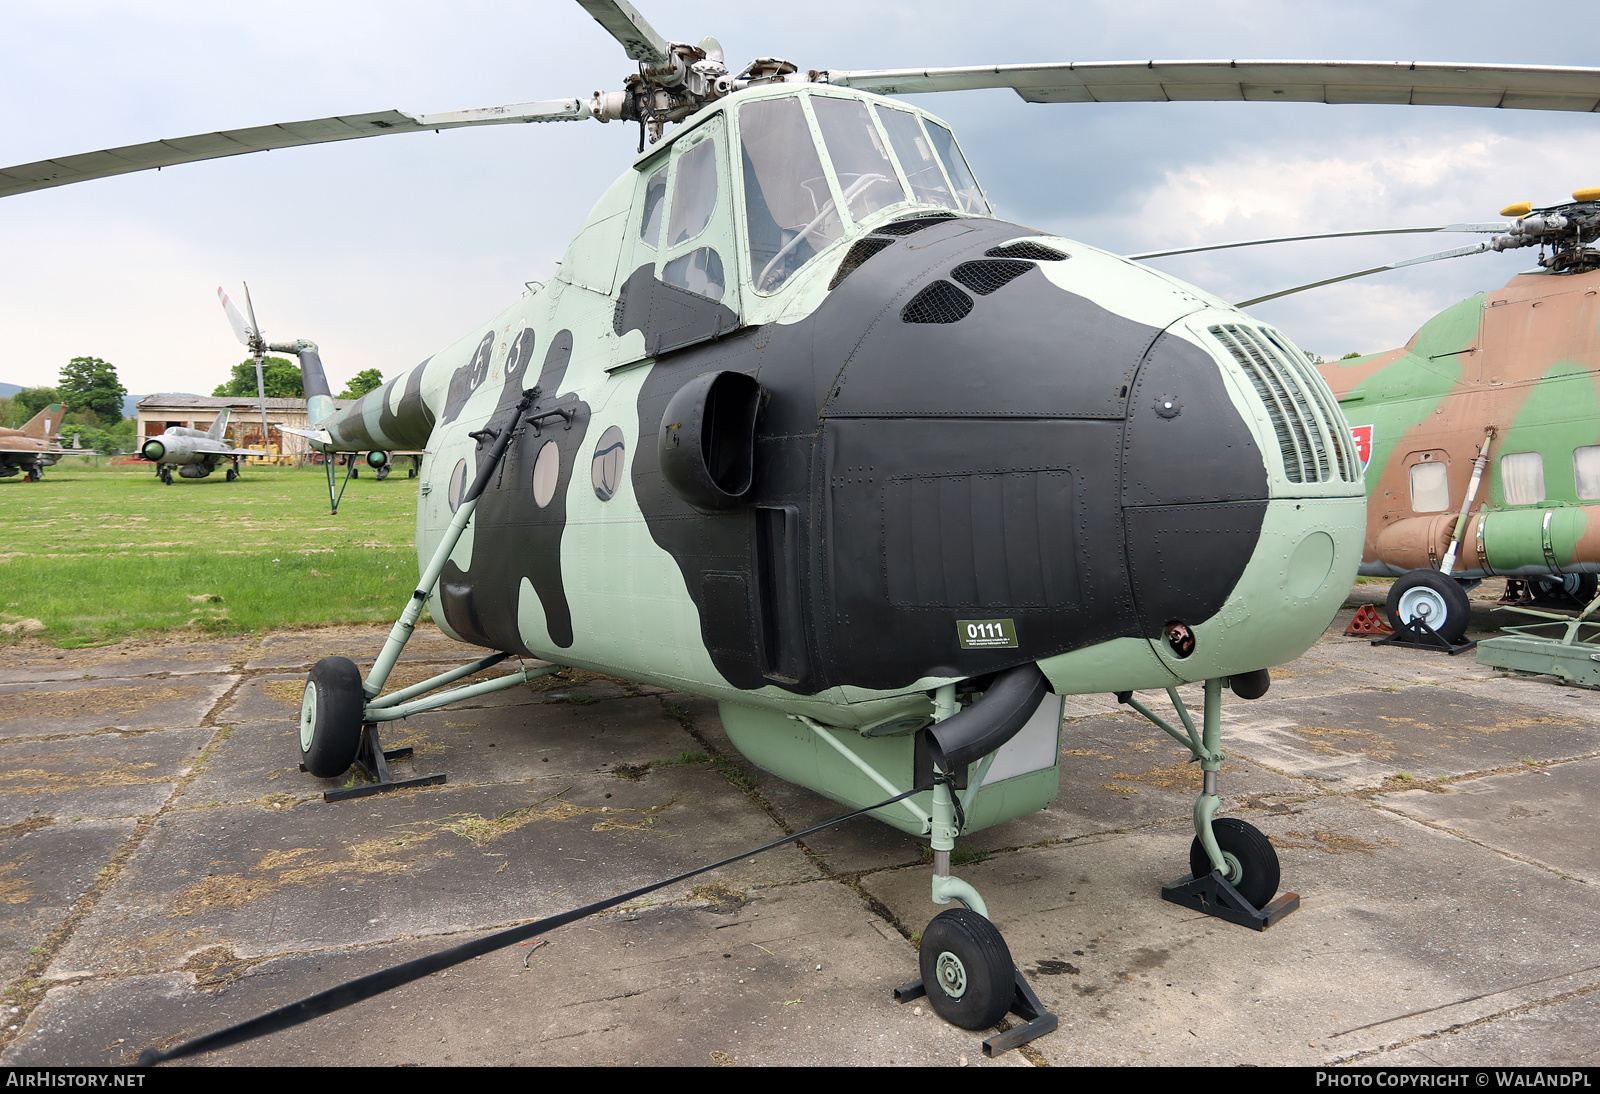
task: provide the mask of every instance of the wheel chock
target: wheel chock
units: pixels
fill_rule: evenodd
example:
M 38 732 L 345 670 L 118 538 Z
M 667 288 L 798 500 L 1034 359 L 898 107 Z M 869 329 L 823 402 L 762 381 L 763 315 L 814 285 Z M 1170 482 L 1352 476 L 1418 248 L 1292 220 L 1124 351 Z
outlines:
M 368 796 L 397 789 L 444 784 L 448 776 L 440 774 L 401 780 L 392 779 L 387 762 L 409 758 L 414 750 L 410 747 L 385 750 L 379 737 L 376 723 L 368 722 L 363 725 L 361 741 L 354 763 L 371 781 L 365 784 L 324 791 L 324 802 L 333 802 Z M 301 770 L 307 770 L 302 763 Z
M 1218 871 L 1200 878 L 1189 875 L 1161 888 L 1162 899 L 1262 932 L 1299 907 L 1301 898 L 1295 893 L 1282 893 L 1261 909 L 1256 909 Z
M 1393 633 L 1393 628 L 1383 621 L 1376 608 L 1370 603 L 1359 607 L 1351 621 L 1344 631 L 1344 635 L 1360 637 L 1372 635 L 1379 636 L 1386 636 Z
M 1424 650 L 1445 652 L 1453 656 L 1475 649 L 1478 644 L 1476 640 L 1453 643 L 1441 635 L 1419 616 L 1408 622 L 1404 621 L 1384 637 L 1371 639 L 1371 645 L 1391 645 Z
M 992 1058 L 1055 1031 L 1059 1025 L 1057 1016 L 1045 1009 L 1020 969 L 1014 968 L 1014 995 L 1007 1012 L 1022 1019 L 1022 1024 L 988 1038 L 982 1044 L 983 1056 Z M 893 992 L 894 1001 L 903 1004 L 927 995 L 923 980 L 919 978 L 911 983 L 895 988 Z

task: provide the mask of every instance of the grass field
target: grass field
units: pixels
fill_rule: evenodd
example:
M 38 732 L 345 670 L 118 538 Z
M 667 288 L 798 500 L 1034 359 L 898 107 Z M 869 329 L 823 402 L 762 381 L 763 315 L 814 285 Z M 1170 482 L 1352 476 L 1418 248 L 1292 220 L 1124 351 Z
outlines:
M 390 620 L 402 609 L 418 574 L 413 545 L 416 483 L 401 471 L 380 484 L 366 468 L 350 483 L 337 516 L 329 515 L 323 469 L 245 467 L 238 482 L 227 483 L 220 470 L 204 480 L 177 479 L 171 487 L 161 485 L 148 464 L 116 466 L 71 456 L 47 471 L 40 483 L 0 479 L 0 643 L 32 636 L 66 647 L 100 644 L 139 632 L 188 631 L 235 633 L 287 626 Z

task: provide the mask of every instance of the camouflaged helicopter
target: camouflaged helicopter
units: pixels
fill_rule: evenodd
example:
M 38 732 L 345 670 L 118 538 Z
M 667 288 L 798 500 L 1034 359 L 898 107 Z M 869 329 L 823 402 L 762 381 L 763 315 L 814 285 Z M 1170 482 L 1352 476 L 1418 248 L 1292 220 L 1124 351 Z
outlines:
M 1368 525 L 1361 574 L 1397 577 L 1387 607 L 1396 622 L 1423 618 L 1446 642 L 1460 643 L 1471 614 L 1466 589 L 1487 576 L 1521 578 L 1534 604 L 1580 608 L 1594 597 L 1600 561 L 1600 283 L 1600 188 L 1575 191 L 1573 201 L 1539 209 L 1524 201 L 1501 210 L 1501 215 L 1518 218 L 1488 242 L 1492 250 L 1540 247 L 1538 267 L 1515 276 L 1503 287 L 1459 302 L 1426 322 L 1404 348 L 1320 366 L 1350 420 L 1357 449 L 1369 471 Z
M 334 655 L 311 670 L 300 719 L 302 761 L 314 776 L 336 776 L 361 755 L 383 766 L 376 725 L 573 665 L 715 698 L 732 742 L 762 768 L 852 806 L 932 843 L 934 903 L 960 902 L 923 931 L 921 981 L 936 1012 L 967 1029 L 992 1026 L 1027 990 L 979 894 L 950 871 L 955 837 L 1043 808 L 1057 794 L 1061 695 L 1108 691 L 1189 748 L 1205 773 L 1185 877 L 1164 895 L 1258 930 L 1292 909 L 1269 841 L 1244 821 L 1217 819 L 1222 691 L 1259 698 L 1274 666 L 1302 654 L 1325 631 L 1361 562 L 1365 505 L 1361 463 L 1332 393 L 1287 336 L 1210 294 L 1124 258 L 996 218 L 947 125 L 890 94 L 1010 86 L 1029 102 L 1263 100 L 1594 109 L 1600 70 L 1356 62 L 1134 62 L 808 73 L 770 57 L 731 72 L 716 41 L 668 42 L 623 0 L 579 0 L 639 65 L 619 92 L 447 114 L 375 113 L 198 136 L 0 170 L 0 194 L 262 149 L 483 124 L 593 120 L 637 123 L 640 152 L 586 218 L 552 282 L 337 414 L 313 346 L 300 350 L 316 443 L 330 451 L 426 450 L 418 501 L 419 586 L 369 673 Z M 386 680 L 424 607 L 447 633 L 495 653 L 387 696 Z M 459 682 L 515 656 L 550 663 L 470 685 Z M 1181 729 L 1133 695 L 1164 688 Z M 1204 684 L 1199 727 L 1176 688 Z M 1004 1045 L 1045 1033 L 1042 1015 Z

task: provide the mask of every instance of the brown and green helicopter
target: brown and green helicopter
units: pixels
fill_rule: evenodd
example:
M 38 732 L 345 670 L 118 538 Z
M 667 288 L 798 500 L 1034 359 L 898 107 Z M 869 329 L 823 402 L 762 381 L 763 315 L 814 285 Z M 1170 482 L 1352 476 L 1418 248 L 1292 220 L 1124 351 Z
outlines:
M 1367 62 L 1118 62 L 810 73 L 771 57 L 731 70 L 715 40 L 669 42 L 623 0 L 579 0 L 638 64 L 617 92 L 432 116 L 390 111 L 204 135 L 0 170 L 0 195 L 255 150 L 484 124 L 595 120 L 638 125 L 640 150 L 591 210 L 552 281 L 336 414 L 314 345 L 300 350 L 315 443 L 329 452 L 425 450 L 416 516 L 420 580 L 384 651 L 366 673 L 341 655 L 317 663 L 304 690 L 301 757 L 313 776 L 339 776 L 358 757 L 383 768 L 377 725 L 571 665 L 715 698 L 730 739 L 759 766 L 931 841 L 934 903 L 962 902 L 923 931 L 920 983 L 938 1013 L 966 1028 L 985 1029 L 1029 996 L 979 893 L 950 871 L 956 837 L 1045 807 L 1057 794 L 1062 695 L 1110 692 L 1189 748 L 1205 773 L 1183 877 L 1168 898 L 1259 928 L 1294 908 L 1267 838 L 1237 818 L 1217 819 L 1222 692 L 1260 697 L 1272 666 L 1299 656 L 1325 631 L 1362 562 L 1366 505 L 1361 462 L 1333 393 L 1286 335 L 1209 293 L 1119 256 L 996 218 L 948 126 L 891 94 L 1005 86 L 1039 103 L 1205 99 L 1594 108 L 1600 69 Z M 384 695 L 389 673 L 424 608 L 448 634 L 492 652 L 430 681 Z M 474 684 L 461 681 L 516 656 L 549 662 Z M 1005 1048 L 1055 1027 L 1048 1014 L 995 1041 Z M 1177 714 L 1170 723 L 1133 695 L 1165 689 Z M 1192 719 L 1177 688 L 1202 683 L 1204 712 Z

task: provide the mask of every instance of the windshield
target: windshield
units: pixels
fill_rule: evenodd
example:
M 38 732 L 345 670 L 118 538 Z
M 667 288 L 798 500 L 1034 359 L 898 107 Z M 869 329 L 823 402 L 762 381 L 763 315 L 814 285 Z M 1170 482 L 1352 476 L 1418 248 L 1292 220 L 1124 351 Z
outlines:
M 869 117 L 865 104 L 857 100 L 812 96 L 810 100 L 829 156 L 852 218 L 858 220 L 880 209 L 907 199 L 879 133 Z
M 956 144 L 952 133 L 944 127 L 924 117 L 926 130 L 955 190 L 955 194 L 960 211 L 982 215 L 991 215 L 991 210 L 972 172 Z
M 887 132 L 894 151 L 918 201 L 954 209 L 960 208 L 947 186 L 944 175 L 916 116 L 906 111 L 879 106 L 875 109 Z
M 755 288 L 763 293 L 775 290 L 816 253 L 842 235 L 843 227 L 831 197 L 829 184 L 798 97 L 787 97 L 748 102 L 740 107 L 740 126 L 750 267 Z

